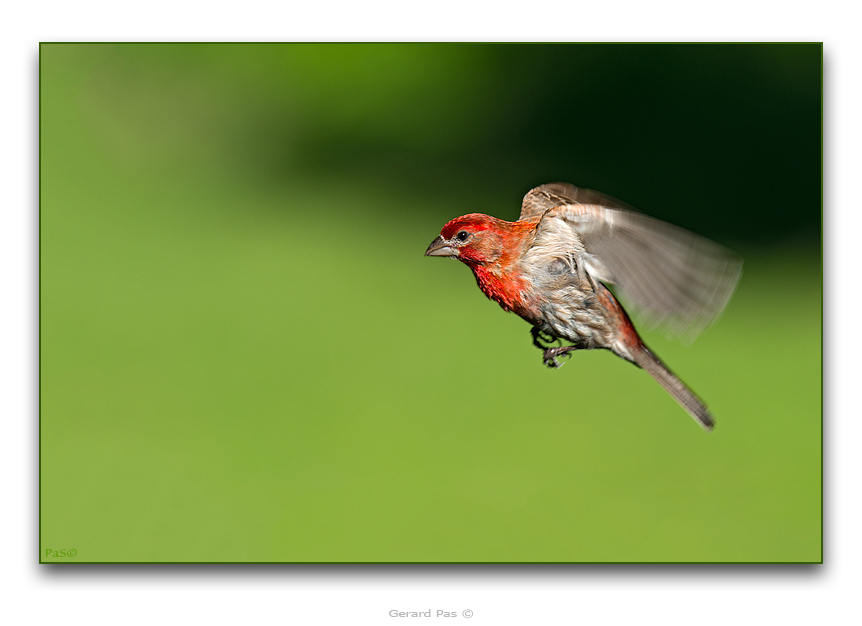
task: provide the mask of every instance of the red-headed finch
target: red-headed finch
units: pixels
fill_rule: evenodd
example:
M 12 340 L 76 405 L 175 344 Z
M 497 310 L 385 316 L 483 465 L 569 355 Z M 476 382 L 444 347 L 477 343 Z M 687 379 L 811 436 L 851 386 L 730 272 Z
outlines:
M 742 260 L 719 245 L 687 231 L 645 215 L 604 194 L 563 183 L 551 183 L 532 189 L 524 198 L 518 222 L 510 222 L 482 214 L 468 214 L 449 221 L 424 255 L 454 257 L 469 266 L 485 295 L 532 324 L 533 343 L 543 351 L 543 362 L 550 367 L 560 367 L 557 358 L 579 349 L 606 349 L 647 371 L 667 391 L 708 431 L 715 423 L 704 403 L 647 348 L 625 311 L 606 285 L 613 285 L 622 299 L 652 325 L 663 325 L 673 334 L 692 338 L 718 317 L 732 295 L 741 275 Z M 561 339 L 573 345 L 546 345 Z

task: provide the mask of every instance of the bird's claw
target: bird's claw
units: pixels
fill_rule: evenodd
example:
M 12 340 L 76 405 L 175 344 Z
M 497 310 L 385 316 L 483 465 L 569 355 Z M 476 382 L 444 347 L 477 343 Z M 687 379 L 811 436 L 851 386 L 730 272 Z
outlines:
M 562 364 L 556 358 L 552 357 L 544 356 L 543 359 L 543 364 L 552 369 L 556 369 L 562 366 Z
M 556 357 L 562 357 L 571 358 L 571 352 L 576 348 L 570 346 L 550 348 L 543 351 L 543 363 L 548 367 L 554 369 L 560 368 L 563 364 L 558 361 Z

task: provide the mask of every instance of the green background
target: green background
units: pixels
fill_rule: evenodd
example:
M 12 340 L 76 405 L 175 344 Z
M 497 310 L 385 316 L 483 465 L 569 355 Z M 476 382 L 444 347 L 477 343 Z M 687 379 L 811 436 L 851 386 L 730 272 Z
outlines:
M 213 561 L 351 562 L 821 561 L 821 45 L 93 45 L 43 44 L 40 49 L 40 500 L 42 562 Z M 646 374 L 604 351 L 576 353 L 560 371 L 543 368 L 526 323 L 483 298 L 466 266 L 422 257 L 445 220 L 476 211 L 516 220 L 522 195 L 535 185 L 558 180 L 605 191 L 645 211 L 716 239 L 745 256 L 744 278 L 723 317 L 690 347 L 646 332 L 645 341 L 709 404 L 719 425 L 707 434 Z M 45 556 L 59 549 L 77 550 L 75 558 Z

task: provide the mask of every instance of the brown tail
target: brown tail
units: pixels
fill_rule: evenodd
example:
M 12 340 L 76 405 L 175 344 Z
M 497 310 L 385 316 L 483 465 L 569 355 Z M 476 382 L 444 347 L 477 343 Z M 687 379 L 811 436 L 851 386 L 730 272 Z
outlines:
M 675 375 L 645 346 L 641 345 L 640 349 L 631 351 L 634 363 L 649 373 L 704 429 L 711 431 L 715 423 L 705 404 Z

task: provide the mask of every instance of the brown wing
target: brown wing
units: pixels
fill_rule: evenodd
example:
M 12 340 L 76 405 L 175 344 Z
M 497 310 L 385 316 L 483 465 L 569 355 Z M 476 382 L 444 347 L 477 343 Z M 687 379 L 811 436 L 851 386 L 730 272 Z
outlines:
M 671 334 L 691 340 L 717 318 L 731 297 L 741 276 L 742 259 L 718 244 L 683 229 L 620 206 L 612 207 L 602 203 L 588 204 L 580 202 L 557 205 L 544 211 L 538 228 L 551 227 L 551 220 L 564 222 L 577 235 L 585 249 L 583 261 L 588 272 L 601 281 L 615 285 L 623 302 L 632 307 L 648 325 L 663 325 Z M 553 190 L 546 194 L 543 190 L 531 204 L 536 207 L 543 197 L 551 200 L 564 197 Z
M 622 208 L 634 211 L 632 207 L 608 195 L 589 189 L 579 188 L 568 183 L 548 183 L 535 188 L 526 194 L 523 200 L 519 221 L 524 221 L 539 218 L 548 210 L 562 205 L 577 204 L 591 204 L 600 205 L 611 208 Z

